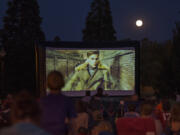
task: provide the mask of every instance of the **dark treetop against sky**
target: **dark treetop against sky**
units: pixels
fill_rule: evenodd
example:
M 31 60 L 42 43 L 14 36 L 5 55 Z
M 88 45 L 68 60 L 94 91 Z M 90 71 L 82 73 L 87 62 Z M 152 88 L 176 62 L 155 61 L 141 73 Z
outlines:
M 114 26 L 117 33 L 116 35 L 118 40 L 130 38 L 133 39 L 141 39 L 146 37 L 152 40 L 162 41 L 172 39 L 172 29 L 175 28 L 175 21 L 180 20 L 180 0 L 109 0 L 111 8 Z M 38 0 L 40 8 L 40 14 L 43 19 L 42 28 L 46 35 L 46 40 L 53 40 L 55 36 L 59 36 L 63 41 L 82 41 L 82 30 L 85 26 L 85 20 L 90 10 L 90 5 L 93 0 Z M 2 19 L 5 14 L 7 7 L 7 0 L 0 0 L 0 28 L 2 28 Z M 135 20 L 141 18 L 144 22 L 144 26 L 141 28 L 137 28 L 135 25 Z

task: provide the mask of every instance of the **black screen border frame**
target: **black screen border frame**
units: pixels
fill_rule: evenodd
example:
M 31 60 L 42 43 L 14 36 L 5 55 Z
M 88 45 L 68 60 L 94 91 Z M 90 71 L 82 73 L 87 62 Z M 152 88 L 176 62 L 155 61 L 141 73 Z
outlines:
M 134 91 L 135 93 L 128 94 L 122 95 L 124 94 L 118 95 L 111 95 L 114 96 L 127 96 L 131 95 L 136 94 L 140 96 L 140 42 L 138 41 L 125 41 L 107 42 L 74 42 L 50 41 L 46 41 L 44 42 L 39 42 L 35 44 L 36 64 L 36 87 L 39 96 L 44 96 L 47 94 L 46 91 L 46 48 L 53 48 L 68 49 L 66 48 L 75 49 L 95 49 L 97 48 L 108 49 L 106 50 L 111 49 L 127 48 L 131 48 L 131 47 L 135 48 L 135 91 Z M 77 97 L 78 97 L 78 95 L 74 96 Z

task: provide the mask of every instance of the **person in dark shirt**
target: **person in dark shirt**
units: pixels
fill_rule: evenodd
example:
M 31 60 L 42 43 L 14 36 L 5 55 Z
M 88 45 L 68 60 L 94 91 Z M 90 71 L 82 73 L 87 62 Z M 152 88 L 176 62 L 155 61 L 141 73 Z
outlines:
M 47 79 L 47 86 L 50 90 L 50 92 L 47 96 L 40 99 L 40 103 L 42 110 L 42 125 L 45 130 L 53 135 L 63 135 L 67 134 L 67 125 L 66 121 L 68 121 L 68 125 L 70 130 L 68 131 L 72 133 L 73 127 L 72 129 L 73 123 L 73 118 L 77 117 L 76 116 L 75 108 L 71 99 L 61 94 L 61 89 L 64 85 L 64 79 L 61 73 L 57 71 L 53 71 L 49 73 Z
M 140 116 L 139 113 L 136 112 L 136 105 L 134 104 L 128 104 L 128 110 L 124 115 L 124 117 L 131 117 L 129 118 L 139 117 Z

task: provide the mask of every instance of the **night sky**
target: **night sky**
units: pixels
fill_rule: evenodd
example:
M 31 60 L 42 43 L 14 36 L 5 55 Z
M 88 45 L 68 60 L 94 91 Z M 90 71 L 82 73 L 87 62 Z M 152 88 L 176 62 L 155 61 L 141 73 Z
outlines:
M 125 39 L 129 38 L 137 40 L 141 39 L 145 37 L 149 38 L 151 40 L 156 40 L 160 42 L 170 39 L 172 39 L 172 29 L 175 28 L 175 21 L 180 20 L 180 0 L 110 0 L 110 4 L 112 13 L 114 27 L 117 33 L 116 35 L 118 40 Z M 81 41 L 82 37 L 82 30 L 85 26 L 85 20 L 90 10 L 90 5 L 93 0 L 39 0 L 40 14 L 43 19 L 42 28 L 46 35 L 46 40 L 53 40 L 55 36 L 59 36 L 63 41 Z M 2 28 L 2 19 L 5 14 L 7 8 L 6 3 L 9 0 L 0 0 L 0 28 Z M 135 25 L 135 20 L 141 18 L 144 22 L 144 26 L 141 28 L 137 28 Z

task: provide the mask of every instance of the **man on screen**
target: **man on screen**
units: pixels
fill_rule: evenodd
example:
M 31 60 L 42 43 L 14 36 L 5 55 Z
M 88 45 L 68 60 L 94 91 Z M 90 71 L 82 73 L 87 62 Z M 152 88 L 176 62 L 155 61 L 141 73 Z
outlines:
M 110 76 L 109 68 L 105 65 L 102 64 L 99 59 L 99 51 L 93 51 L 95 50 L 87 52 L 87 57 L 86 61 L 82 64 L 78 66 L 75 68 L 75 72 L 71 79 L 69 81 L 66 85 L 64 89 L 65 90 L 95 90 L 99 87 L 101 87 L 106 90 L 110 88 L 110 80 L 109 76 Z

